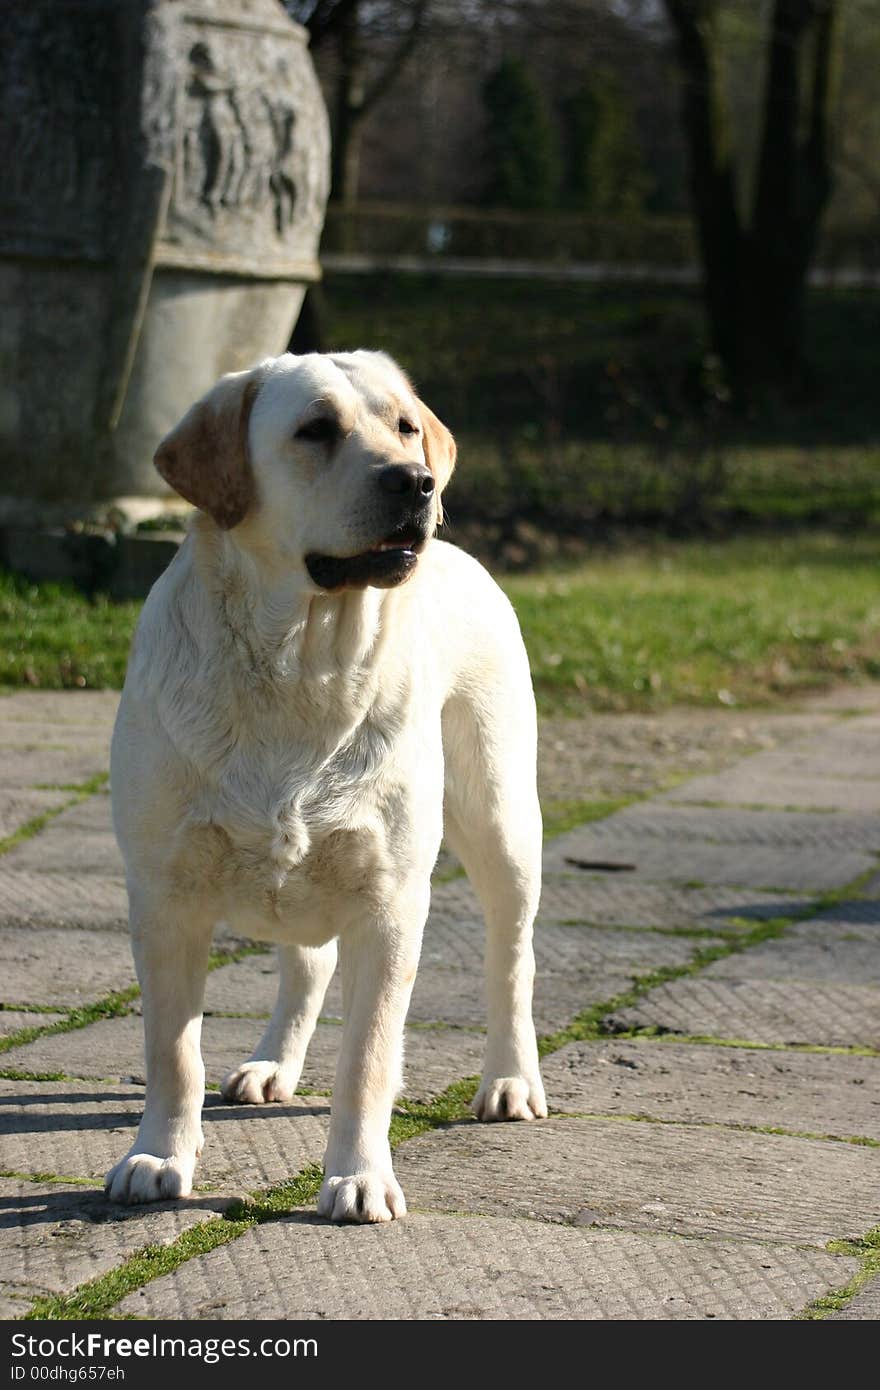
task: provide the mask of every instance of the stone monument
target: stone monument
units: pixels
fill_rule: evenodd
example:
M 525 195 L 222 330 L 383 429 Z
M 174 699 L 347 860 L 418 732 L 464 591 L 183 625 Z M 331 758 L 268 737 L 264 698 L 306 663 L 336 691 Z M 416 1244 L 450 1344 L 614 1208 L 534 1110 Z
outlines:
M 316 258 L 329 184 L 329 135 L 326 113 L 302 29 L 272 0 L 1 0 L 0 28 L 0 354 L 0 524 L 38 526 L 98 516 L 113 504 L 134 520 L 160 512 L 170 495 L 150 462 L 159 438 L 219 375 L 285 349 L 308 283 L 320 275 Z

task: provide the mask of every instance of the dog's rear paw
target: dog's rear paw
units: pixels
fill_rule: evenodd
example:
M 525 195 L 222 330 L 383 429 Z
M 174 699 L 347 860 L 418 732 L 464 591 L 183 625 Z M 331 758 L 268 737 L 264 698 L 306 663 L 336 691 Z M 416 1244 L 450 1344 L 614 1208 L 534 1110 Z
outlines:
M 270 1102 L 285 1102 L 290 1100 L 295 1092 L 298 1076 L 273 1060 L 247 1061 L 226 1076 L 221 1085 L 222 1096 L 228 1101 L 247 1104 L 260 1104 Z
M 529 1120 L 546 1117 L 548 1112 L 543 1087 L 539 1077 L 531 1081 L 519 1076 L 507 1076 L 483 1081 L 472 1104 L 473 1111 L 478 1119 L 483 1122 L 521 1120 Z
M 406 1204 L 403 1192 L 392 1174 L 365 1173 L 344 1177 L 327 1177 L 322 1186 L 317 1205 L 318 1214 L 332 1220 L 363 1223 L 387 1222 L 406 1215 Z
M 174 1155 L 165 1158 L 142 1152 L 132 1152 L 113 1167 L 105 1177 L 105 1191 L 111 1201 L 128 1204 L 135 1204 L 182 1198 L 190 1195 L 196 1158 L 187 1159 Z

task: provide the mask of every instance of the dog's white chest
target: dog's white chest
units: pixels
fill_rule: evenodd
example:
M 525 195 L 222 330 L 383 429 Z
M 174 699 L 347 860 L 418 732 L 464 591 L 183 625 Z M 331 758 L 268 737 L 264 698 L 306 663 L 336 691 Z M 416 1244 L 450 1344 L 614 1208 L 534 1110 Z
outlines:
M 383 767 L 364 773 L 363 758 L 349 754 L 322 767 L 317 775 L 313 768 L 302 771 L 278 758 L 261 766 L 259 775 L 243 782 L 232 765 L 202 796 L 186 839 L 210 843 L 215 879 L 224 895 L 247 900 L 274 915 L 318 907 L 330 897 L 365 896 L 378 899 L 387 892 L 395 858 L 390 851 L 406 813 L 394 779 Z

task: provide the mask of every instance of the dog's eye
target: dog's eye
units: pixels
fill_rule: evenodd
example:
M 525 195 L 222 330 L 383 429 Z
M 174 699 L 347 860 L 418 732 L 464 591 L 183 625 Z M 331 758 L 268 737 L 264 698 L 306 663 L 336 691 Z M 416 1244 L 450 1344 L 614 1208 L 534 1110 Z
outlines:
M 336 436 L 336 424 L 334 420 L 328 417 L 317 417 L 303 424 L 296 432 L 295 438 L 311 442 L 328 443 Z
M 414 435 L 418 433 L 417 428 L 408 419 L 401 417 L 398 423 L 398 432 L 402 435 Z

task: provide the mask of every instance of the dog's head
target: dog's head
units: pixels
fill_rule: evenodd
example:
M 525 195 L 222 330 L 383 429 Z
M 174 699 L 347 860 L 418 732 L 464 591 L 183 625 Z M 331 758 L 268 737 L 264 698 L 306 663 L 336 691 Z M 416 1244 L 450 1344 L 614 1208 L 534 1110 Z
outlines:
M 403 372 L 384 353 L 359 351 L 345 354 L 283 356 L 246 371 L 225 376 L 163 440 L 154 458 L 157 469 L 172 487 L 245 545 L 285 564 L 302 564 L 315 585 L 324 590 L 396 586 L 414 572 L 420 552 L 442 518 L 440 497 L 455 465 L 455 445 L 450 432 L 417 397 Z

